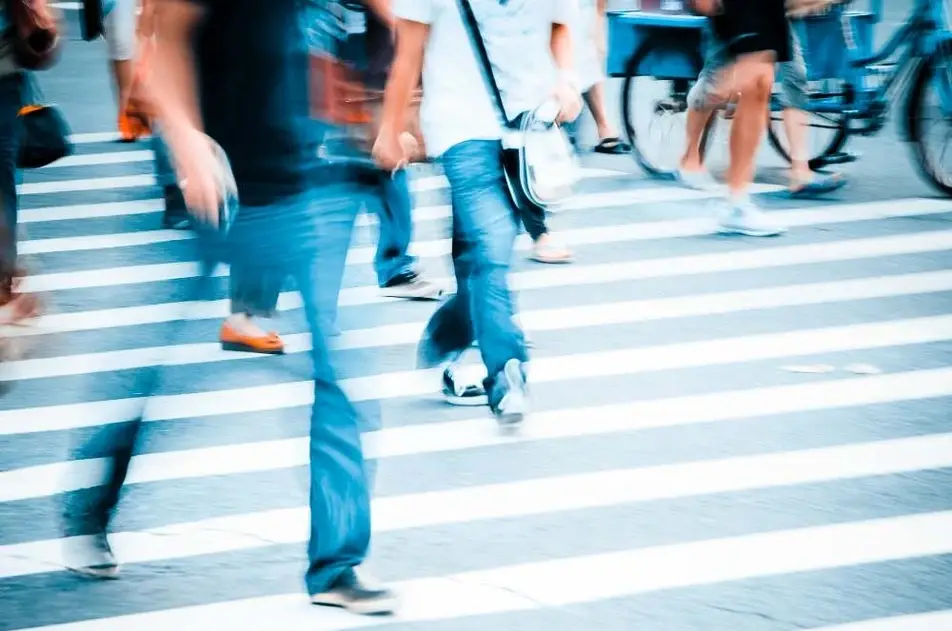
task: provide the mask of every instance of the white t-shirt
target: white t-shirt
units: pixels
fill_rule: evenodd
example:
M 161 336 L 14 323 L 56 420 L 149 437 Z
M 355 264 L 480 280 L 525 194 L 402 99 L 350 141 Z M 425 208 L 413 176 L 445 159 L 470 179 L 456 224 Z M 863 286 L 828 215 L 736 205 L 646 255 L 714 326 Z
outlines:
M 576 0 L 579 6 L 579 10 L 571 29 L 573 44 L 573 60 L 581 91 L 586 92 L 596 84 L 604 80 L 603 62 L 599 55 L 595 38 L 599 20 L 596 0 Z
M 428 152 L 431 157 L 437 157 L 453 146 L 468 140 L 501 138 L 501 124 L 488 88 L 481 73 L 479 63 L 463 21 L 457 0 L 394 0 L 394 13 L 398 18 L 430 25 L 430 29 L 423 67 L 423 101 L 421 105 L 421 124 Z M 541 104 L 552 93 L 557 75 L 550 47 L 552 24 L 571 24 L 576 20 L 577 0 L 469 0 L 475 15 L 510 119 Z

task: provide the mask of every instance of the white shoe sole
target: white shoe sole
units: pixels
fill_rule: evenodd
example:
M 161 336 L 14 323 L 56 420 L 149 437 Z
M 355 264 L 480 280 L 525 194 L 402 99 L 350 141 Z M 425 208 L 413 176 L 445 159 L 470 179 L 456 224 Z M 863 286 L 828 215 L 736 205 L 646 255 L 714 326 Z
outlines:
M 400 598 L 395 595 L 362 601 L 350 601 L 338 593 L 328 592 L 310 597 L 312 605 L 341 608 L 356 614 L 374 616 L 394 614 L 400 605 Z
M 503 372 L 509 386 L 508 390 L 497 406 L 496 420 L 502 428 L 512 428 L 521 424 L 527 412 L 528 403 L 525 391 L 525 385 L 521 370 L 520 361 L 512 359 L 505 364 Z
M 785 233 L 787 229 L 779 228 L 771 230 L 759 230 L 727 225 L 720 225 L 718 228 L 718 233 L 726 235 L 735 235 L 755 237 L 772 237 L 779 236 Z

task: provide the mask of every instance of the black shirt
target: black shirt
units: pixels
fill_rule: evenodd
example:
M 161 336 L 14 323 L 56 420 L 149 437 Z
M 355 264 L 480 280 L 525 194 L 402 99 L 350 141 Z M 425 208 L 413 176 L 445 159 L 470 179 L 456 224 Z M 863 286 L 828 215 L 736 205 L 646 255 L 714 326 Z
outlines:
M 206 133 L 220 144 L 230 159 L 243 205 L 264 205 L 301 193 L 310 185 L 315 167 L 318 133 L 310 117 L 308 94 L 308 48 L 299 0 L 191 0 L 205 7 L 205 16 L 196 33 L 195 49 L 201 112 Z
M 786 15 L 786 0 L 723 0 L 723 12 L 712 19 L 714 31 L 720 41 L 725 42 L 733 55 L 767 51 L 776 51 L 778 63 L 792 60 L 792 50 L 789 25 Z

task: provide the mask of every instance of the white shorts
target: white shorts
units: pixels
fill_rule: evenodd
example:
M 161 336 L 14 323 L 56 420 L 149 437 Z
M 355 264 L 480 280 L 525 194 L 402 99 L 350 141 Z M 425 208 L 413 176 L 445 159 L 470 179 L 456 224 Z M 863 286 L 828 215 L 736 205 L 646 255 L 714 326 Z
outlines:
M 598 15 L 595 0 L 579 0 L 579 10 L 577 14 L 577 24 L 571 25 L 570 30 L 572 35 L 573 53 L 575 60 L 575 69 L 580 82 L 580 88 L 583 93 L 588 91 L 596 84 L 604 81 L 603 63 L 598 52 L 595 37 Z
M 136 33 L 138 0 L 116 0 L 115 5 L 104 20 L 104 33 L 108 46 L 108 53 L 111 61 L 126 61 L 134 58 L 136 51 Z

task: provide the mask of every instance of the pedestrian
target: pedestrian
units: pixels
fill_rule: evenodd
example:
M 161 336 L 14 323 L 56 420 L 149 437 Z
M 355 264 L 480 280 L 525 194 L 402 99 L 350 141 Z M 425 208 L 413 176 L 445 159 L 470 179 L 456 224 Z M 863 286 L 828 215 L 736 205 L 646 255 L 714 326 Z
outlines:
M 578 21 L 572 28 L 573 38 L 573 48 L 583 98 L 595 122 L 598 140 L 593 150 L 597 153 L 611 155 L 620 155 L 629 153 L 631 149 L 630 145 L 622 140 L 609 116 L 605 100 L 605 78 L 604 71 L 607 47 L 605 28 L 607 5 L 607 0 L 577 0 L 579 4 Z
M 367 554 L 371 533 L 369 491 L 359 432 L 361 417 L 338 383 L 325 324 L 335 305 L 355 219 L 367 195 L 349 164 L 328 164 L 318 156 L 319 130 L 328 131 L 329 125 L 313 126 L 310 116 L 308 43 L 305 28 L 305 7 L 297 0 L 157 0 L 155 10 L 157 44 L 152 92 L 187 205 L 200 229 L 206 262 L 214 262 L 210 255 L 222 251 L 227 262 L 264 276 L 293 276 L 300 292 L 312 338 L 314 392 L 310 428 L 310 535 L 305 583 L 311 602 L 367 614 L 389 613 L 396 607 L 396 597 L 387 587 L 369 585 L 356 571 Z M 142 421 L 141 416 L 84 445 L 85 452 L 100 447 L 110 464 L 107 477 L 80 506 L 67 506 L 67 527 L 93 536 L 79 541 L 71 568 L 93 577 L 116 577 L 119 569 L 106 535 L 129 466 Z M 240 206 L 231 223 L 223 187 L 224 175 L 214 141 L 230 159 Z M 152 371 L 137 384 L 135 395 L 146 398 L 155 387 L 158 371 Z
M 103 31 L 107 43 L 111 74 L 113 78 L 118 113 L 117 124 L 121 142 L 133 142 L 148 132 L 141 119 L 130 115 L 128 107 L 135 76 L 135 60 L 137 52 L 137 15 L 138 4 L 137 0 L 115 0 L 105 18 L 103 25 Z
M 808 112 L 809 100 L 806 65 L 801 42 L 791 28 L 791 60 L 778 64 L 776 69 L 782 89 L 784 131 L 788 141 L 791 163 L 788 190 L 792 196 L 801 197 L 815 196 L 832 192 L 846 185 L 846 180 L 838 174 L 816 174 L 809 167 Z M 688 113 L 686 148 L 680 164 L 679 180 L 690 188 L 708 190 L 716 186 L 716 182 L 705 168 L 700 151 L 701 137 L 709 119 L 713 114 L 715 99 L 703 96 L 717 90 L 716 81 L 719 75 L 732 62 L 724 43 L 718 39 L 711 28 L 706 31 L 707 52 L 705 64 L 697 83 L 692 91 L 691 108 Z M 801 16 L 804 9 L 798 6 L 791 15 Z M 808 0 L 815 11 L 817 2 Z
M 18 356 L 22 347 L 17 339 L 5 335 L 3 329 L 23 323 L 37 314 L 38 306 L 37 297 L 19 292 L 24 272 L 19 265 L 17 241 L 18 221 L 18 193 L 17 189 L 18 173 L 19 130 L 18 115 L 24 100 L 24 87 L 28 78 L 16 61 L 11 25 L 8 18 L 7 0 L 0 0 L 0 359 L 12 359 Z
M 756 155 L 767 126 L 767 115 L 774 79 L 774 63 L 792 61 L 792 50 L 790 30 L 786 15 L 785 0 L 693 0 L 695 10 L 709 17 L 709 25 L 717 40 L 724 43 L 725 62 L 713 76 L 705 77 L 694 86 L 688 97 L 689 106 L 687 135 L 689 139 L 699 137 L 713 108 L 736 98 L 737 102 L 730 142 L 730 165 L 727 175 L 728 198 L 717 203 L 720 232 L 753 236 L 774 236 L 784 232 L 785 228 L 760 210 L 751 199 L 749 190 L 753 180 Z M 689 182 L 698 169 L 686 159 L 682 164 L 681 178 Z
M 462 14 L 464 2 L 469 2 L 486 45 L 492 71 L 502 92 L 506 109 L 514 113 L 529 112 L 554 97 L 565 120 L 574 120 L 582 107 L 574 74 L 569 27 L 575 17 L 574 0 L 535 1 L 531 0 L 396 0 L 393 11 L 397 17 L 396 56 L 386 94 L 381 131 L 374 152 L 382 168 L 399 169 L 407 157 L 399 126 L 422 72 L 421 124 L 428 154 L 441 162 L 452 192 L 452 252 L 458 292 L 432 316 L 418 350 L 421 366 L 436 366 L 455 359 L 476 340 L 487 372 L 484 386 L 491 410 L 502 427 L 520 424 L 527 409 L 527 353 L 524 335 L 513 319 L 515 306 L 507 281 L 521 215 L 505 185 L 502 161 L 502 127 Z
M 370 191 L 368 210 L 376 214 L 378 221 L 378 243 L 373 263 L 381 293 L 387 297 L 415 300 L 434 300 L 440 298 L 443 289 L 428 280 L 418 268 L 416 259 L 409 252 L 413 232 L 410 178 L 406 170 L 395 173 L 374 170 L 365 172 L 360 178 Z M 255 270 L 233 267 L 231 271 L 230 288 L 231 313 L 222 324 L 219 335 L 222 349 L 265 354 L 281 354 L 285 352 L 285 342 L 276 331 L 263 329 L 259 323 L 261 319 L 273 318 L 277 311 L 277 304 L 285 279 L 280 277 L 260 277 Z M 345 9 L 356 16 L 347 27 L 349 36 L 364 49 L 359 73 L 370 94 L 382 92 L 392 60 L 393 20 L 390 0 L 359 0 Z M 362 24 L 357 31 L 353 24 Z

